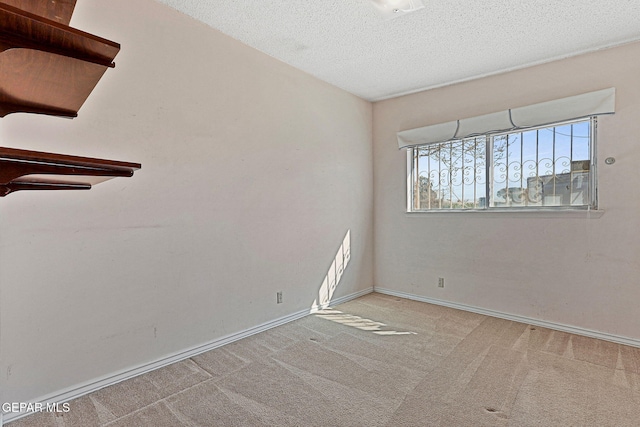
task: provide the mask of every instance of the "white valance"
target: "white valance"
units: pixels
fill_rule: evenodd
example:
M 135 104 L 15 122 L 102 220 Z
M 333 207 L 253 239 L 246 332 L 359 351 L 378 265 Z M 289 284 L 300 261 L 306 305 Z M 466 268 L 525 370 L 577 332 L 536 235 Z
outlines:
M 554 123 L 605 114 L 613 114 L 615 110 L 615 88 L 606 89 L 574 96 L 511 109 L 494 113 L 402 131 L 397 133 L 399 147 L 404 148 L 453 140 L 488 134 L 541 126 Z

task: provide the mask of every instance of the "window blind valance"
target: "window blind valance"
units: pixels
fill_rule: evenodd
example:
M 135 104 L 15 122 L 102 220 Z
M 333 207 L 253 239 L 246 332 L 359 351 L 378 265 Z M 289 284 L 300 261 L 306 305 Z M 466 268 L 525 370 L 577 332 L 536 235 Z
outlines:
M 605 114 L 613 114 L 615 110 L 615 87 L 550 101 L 511 109 L 494 113 L 402 131 L 397 133 L 399 148 L 407 148 L 419 145 L 430 144 L 488 134 L 497 133 L 540 126 L 570 120 Z

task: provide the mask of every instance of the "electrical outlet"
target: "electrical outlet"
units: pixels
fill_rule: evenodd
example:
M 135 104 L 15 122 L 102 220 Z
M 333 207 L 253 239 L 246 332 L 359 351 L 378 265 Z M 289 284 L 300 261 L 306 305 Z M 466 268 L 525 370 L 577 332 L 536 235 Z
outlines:
M 438 287 L 443 288 L 444 288 L 444 280 L 446 280 L 442 277 L 441 276 L 438 280 Z
M 278 291 L 277 294 L 276 298 L 277 304 L 278 304 L 282 303 L 283 299 L 282 291 Z

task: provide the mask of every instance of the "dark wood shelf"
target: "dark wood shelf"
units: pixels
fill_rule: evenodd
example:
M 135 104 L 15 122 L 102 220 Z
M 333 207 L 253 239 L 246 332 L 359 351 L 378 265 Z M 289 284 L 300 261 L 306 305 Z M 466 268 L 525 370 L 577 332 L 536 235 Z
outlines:
M 35 1 L 31 0 L 2 0 L 1 2 L 25 11 L 65 25 L 69 25 L 76 3 L 76 0 L 39 0 Z
M 119 44 L 67 26 L 75 5 L 75 0 L 0 0 L 0 90 L 0 117 L 17 112 L 37 113 L 67 117 L 74 117 L 107 69 L 114 66 L 113 60 L 119 51 Z
M 141 168 L 141 164 L 92 158 L 0 147 L 0 198 L 12 192 L 26 190 L 68 190 L 89 189 L 97 183 L 116 177 L 132 177 L 135 171 Z
M 120 48 L 119 44 L 68 26 L 77 0 L 0 0 L 0 118 L 15 112 L 35 113 L 67 117 L 75 116 L 107 69 L 114 66 L 113 60 Z M 141 164 L 0 147 L 0 198 L 17 191 L 32 190 L 68 190 L 89 189 L 97 183 L 116 177 L 131 177 L 135 171 L 141 168 Z

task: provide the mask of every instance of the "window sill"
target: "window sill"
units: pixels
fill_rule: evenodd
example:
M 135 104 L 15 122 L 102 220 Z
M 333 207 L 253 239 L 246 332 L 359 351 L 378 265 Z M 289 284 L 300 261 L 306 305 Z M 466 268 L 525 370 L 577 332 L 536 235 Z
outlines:
M 483 217 L 498 217 L 511 216 L 521 218 L 567 218 L 596 219 L 600 218 L 604 215 L 605 211 L 601 209 L 596 210 L 592 209 L 499 209 L 460 210 L 415 211 L 404 213 L 408 216 L 413 217 L 429 216 L 446 217 L 459 215 L 463 216 L 476 215 Z

